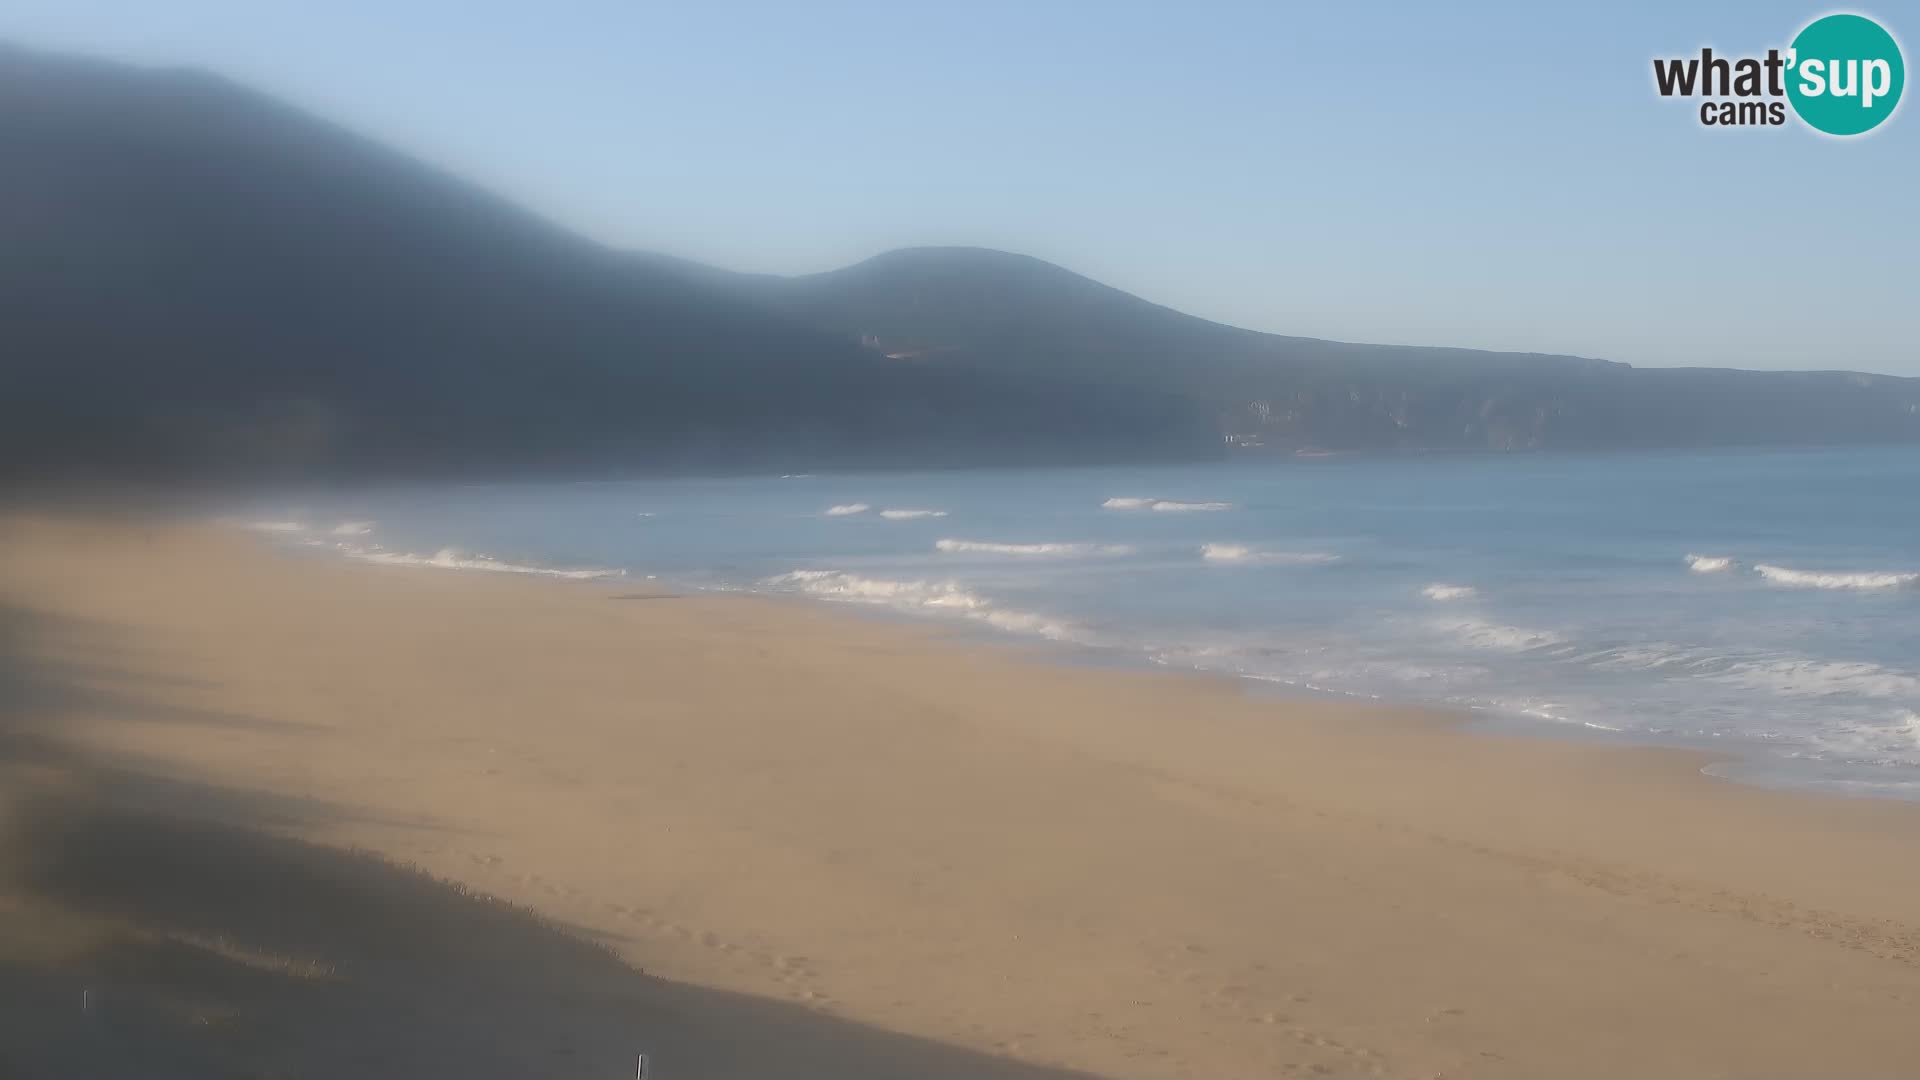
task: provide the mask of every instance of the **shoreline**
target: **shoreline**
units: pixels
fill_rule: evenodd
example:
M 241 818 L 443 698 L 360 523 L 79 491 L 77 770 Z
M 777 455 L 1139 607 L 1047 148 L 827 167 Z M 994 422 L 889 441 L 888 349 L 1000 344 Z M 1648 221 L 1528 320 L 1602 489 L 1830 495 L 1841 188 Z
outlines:
M 1001 649 L 1037 662 L 1094 671 L 1159 672 L 1173 677 L 1216 680 L 1256 701 L 1268 701 L 1279 707 L 1297 705 L 1419 713 L 1427 722 L 1460 731 L 1468 736 L 1547 741 L 1606 749 L 1638 749 L 1682 756 L 1695 763 L 1702 779 L 1788 794 L 1920 805 L 1920 787 L 1893 789 L 1891 784 L 1852 779 L 1847 773 L 1860 767 L 1856 762 L 1801 762 L 1767 758 L 1758 741 L 1742 740 L 1736 745 L 1717 745 L 1705 737 L 1664 741 L 1594 722 L 1542 718 L 1483 705 L 1464 705 L 1334 689 L 1259 675 L 1180 666 L 1146 657 L 1129 656 L 1123 646 L 1056 640 L 954 621 L 940 616 L 827 598 L 719 590 L 674 584 L 662 578 L 660 584 L 705 596 L 733 596 L 826 609 L 887 624 L 936 628 L 963 647 Z
M 1095 1076 L 1897 1074 L 1920 1068 L 1910 1003 L 1920 998 L 1919 805 L 1764 787 L 1703 775 L 1705 752 L 1477 731 L 1470 717 L 1370 703 L 1271 699 L 1233 676 L 1065 663 L 934 620 L 868 619 L 779 598 L 697 595 L 616 601 L 649 590 L 644 579 L 579 582 L 288 557 L 250 534 L 171 521 L 0 515 L 8 684 L 0 773 L 29 798 L 215 825 L 322 853 L 346 848 L 524 908 L 647 976 L 646 989 L 586 993 L 564 1032 L 504 1004 L 486 1021 L 503 1043 L 599 1046 L 644 1037 L 678 1075 L 1030 1075 L 1057 1067 Z M 718 1035 L 648 994 L 726 994 L 788 1010 Z M 300 937 L 359 994 L 411 972 L 356 973 L 354 937 L 320 909 Z M 759 1024 L 810 1032 L 799 1058 L 715 1059 Z M 0 913 L 74 896 L 31 876 L 0 889 Z M 251 955 L 267 947 L 253 929 L 209 919 L 197 936 Z M 173 925 L 207 906 L 118 904 L 134 926 Z M 9 843 L 57 863 L 64 853 L 15 814 Z M 501 971 L 472 977 L 460 1024 L 498 998 Z M 270 994 L 228 1003 L 245 1017 L 276 1007 Z M 78 952 L 49 963 L 49 979 L 82 962 Z
M 1709 779 L 1779 791 L 1920 804 L 1920 785 L 1872 778 L 1872 762 L 1769 756 L 1764 739 L 1742 735 L 1721 744 L 1704 735 L 1663 737 L 1586 720 L 1540 716 L 1493 706 L 1331 688 L 1270 676 L 1181 665 L 1132 651 L 1125 645 L 1011 629 L 922 609 L 907 610 L 886 604 L 733 585 L 711 586 L 613 565 L 589 567 L 524 566 L 486 556 L 480 557 L 499 566 L 438 564 L 411 554 L 390 563 L 428 569 L 463 570 L 606 586 L 619 581 L 711 598 L 736 597 L 821 608 L 888 625 L 931 628 L 963 645 L 1031 652 L 1045 662 L 1086 669 L 1166 673 L 1224 679 L 1252 697 L 1278 702 L 1423 711 L 1474 733 L 1619 748 L 1636 747 L 1698 755 L 1701 774 Z M 315 533 L 306 527 L 292 533 L 268 522 L 248 522 L 228 516 L 212 523 L 244 532 L 279 551 L 379 564 L 389 560 L 350 551 L 338 534 Z M 306 537 L 297 548 L 287 540 L 292 534 Z

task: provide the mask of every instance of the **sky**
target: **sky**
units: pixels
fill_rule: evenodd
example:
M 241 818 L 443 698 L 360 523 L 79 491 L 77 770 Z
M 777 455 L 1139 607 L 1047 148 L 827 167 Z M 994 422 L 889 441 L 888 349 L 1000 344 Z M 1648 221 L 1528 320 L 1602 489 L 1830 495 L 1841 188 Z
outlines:
M 1648 365 L 1841 368 L 1920 376 L 1920 107 L 1909 102 L 1870 136 L 1838 141 L 1799 127 L 1714 130 L 1699 125 L 1696 105 L 1654 93 L 1650 60 L 1699 52 L 1759 56 L 1831 8 L 1809 3 L 1131 3 L 1115 0 L 775 2 L 612 0 L 363 2 L 0 0 L 0 40 L 146 63 L 208 67 L 464 175 L 596 240 L 755 272 L 804 273 L 836 268 L 900 245 L 973 244 L 1031 254 L 1182 311 L 1254 329 L 1345 340 L 1567 353 Z M 1863 8 L 1900 38 L 1910 65 L 1920 38 L 1920 2 L 1879 0 Z

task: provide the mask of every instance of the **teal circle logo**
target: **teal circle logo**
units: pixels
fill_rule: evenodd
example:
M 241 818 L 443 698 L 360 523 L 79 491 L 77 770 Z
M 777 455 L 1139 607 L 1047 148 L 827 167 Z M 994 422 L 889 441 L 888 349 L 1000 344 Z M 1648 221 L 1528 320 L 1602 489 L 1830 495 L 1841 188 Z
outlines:
M 1789 57 L 1787 95 L 1796 114 L 1812 128 L 1833 136 L 1854 136 L 1874 129 L 1895 111 L 1904 86 L 1904 60 L 1896 40 L 1874 20 L 1856 14 L 1832 14 L 1808 24 L 1793 40 Z

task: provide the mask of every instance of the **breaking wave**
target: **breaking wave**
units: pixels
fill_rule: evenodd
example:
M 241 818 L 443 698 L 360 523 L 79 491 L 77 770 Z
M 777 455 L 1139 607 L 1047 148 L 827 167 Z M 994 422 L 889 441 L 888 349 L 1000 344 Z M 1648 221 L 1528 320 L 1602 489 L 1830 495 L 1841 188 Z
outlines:
M 944 510 L 920 509 L 883 509 L 878 513 L 881 518 L 889 520 L 905 520 L 927 518 L 940 518 L 948 516 L 948 512 Z
M 1081 556 L 1117 556 L 1133 554 L 1137 550 L 1128 545 L 1108 545 L 1085 543 L 1047 543 L 1019 544 L 953 539 L 939 539 L 934 546 L 937 551 L 949 554 L 986 554 L 1016 556 L 1076 557 Z
M 1147 510 L 1159 512 L 1214 512 L 1232 510 L 1236 505 L 1228 502 L 1189 502 L 1141 497 L 1114 497 L 1103 501 L 1102 508 L 1114 510 Z
M 1199 549 L 1202 559 L 1213 563 L 1252 565 L 1316 565 L 1340 561 L 1340 556 L 1328 553 L 1312 552 L 1295 552 L 1264 550 L 1240 544 L 1224 543 L 1206 543 Z
M 557 568 L 513 563 L 495 559 L 484 554 L 464 552 L 456 548 L 443 548 L 429 556 L 388 551 L 380 548 L 363 548 L 343 544 L 341 550 L 349 557 L 377 564 L 524 574 L 575 580 L 586 580 L 626 576 L 626 570 L 603 568 Z
M 1695 573 L 1714 573 L 1729 570 L 1735 565 L 1735 560 L 1727 556 L 1714 556 L 1689 553 L 1686 557 L 1689 568 Z
M 765 584 L 795 590 L 821 599 L 879 605 L 906 612 L 958 615 L 1010 632 L 1033 634 L 1057 641 L 1075 640 L 1079 634 L 1071 624 L 1034 613 L 998 608 L 984 597 L 953 582 L 918 579 L 879 579 L 833 570 L 797 570 L 768 579 Z
M 828 516 L 848 516 L 862 514 L 871 509 L 868 503 L 854 503 L 833 505 L 824 512 Z
M 1433 582 L 1422 589 L 1422 595 L 1434 601 L 1446 601 L 1475 598 L 1478 594 L 1476 587 Z
M 1906 588 L 1920 584 L 1920 572 L 1865 571 L 1861 572 L 1824 572 L 1799 570 L 1770 564 L 1756 564 L 1754 570 L 1770 583 L 1788 587 L 1860 590 L 1877 590 Z
M 349 521 L 335 526 L 331 531 L 331 535 L 339 537 L 363 536 L 372 532 L 376 524 L 372 521 Z
M 1434 627 L 1446 635 L 1475 648 L 1512 652 L 1521 652 L 1564 644 L 1564 637 L 1550 631 L 1493 623 L 1475 619 L 1435 622 Z

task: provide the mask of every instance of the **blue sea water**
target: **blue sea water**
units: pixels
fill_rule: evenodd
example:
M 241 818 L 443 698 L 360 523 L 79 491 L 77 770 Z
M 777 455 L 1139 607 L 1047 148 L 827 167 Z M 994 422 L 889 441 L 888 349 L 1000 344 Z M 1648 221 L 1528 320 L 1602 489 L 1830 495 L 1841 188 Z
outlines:
M 1703 746 L 1736 752 L 1735 777 L 1920 798 L 1920 450 L 1848 450 L 1379 459 L 1346 458 L 1184 466 L 920 472 L 451 486 L 262 500 L 243 509 L 248 519 L 293 541 L 371 561 L 588 576 L 611 571 L 686 588 L 792 594 L 975 627 L 984 633 L 1057 640 L 1108 660 L 1228 673 L 1280 687 L 1468 709 L 1487 723 L 1622 741 Z

